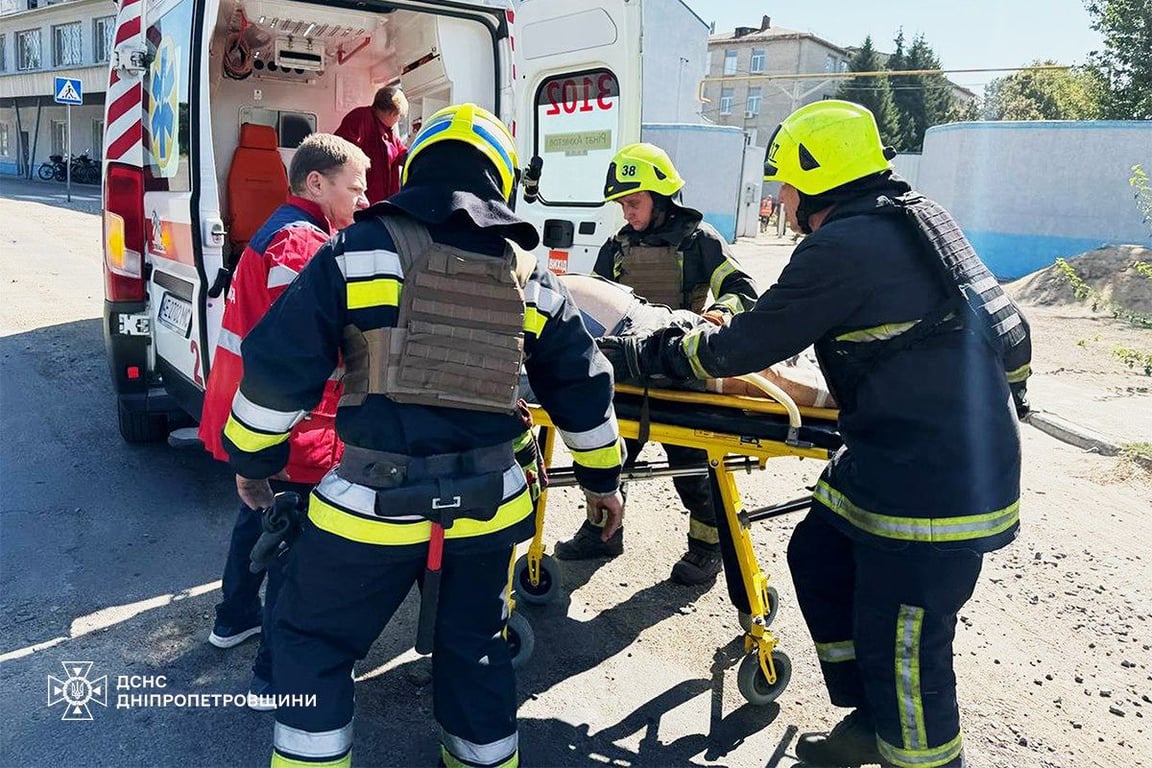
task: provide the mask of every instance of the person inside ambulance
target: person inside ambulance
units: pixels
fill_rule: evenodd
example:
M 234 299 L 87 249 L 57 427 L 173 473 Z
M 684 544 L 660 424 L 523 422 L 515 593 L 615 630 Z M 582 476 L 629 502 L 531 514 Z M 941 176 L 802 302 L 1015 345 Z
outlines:
M 354 211 L 368 206 L 364 196 L 369 159 L 356 146 L 334 135 L 315 133 L 307 137 L 296 151 L 289 168 L 290 195 L 253 236 L 240 257 L 227 297 L 218 344 L 207 384 L 199 435 L 206 449 L 218 460 L 227 461 L 222 432 L 243 373 L 241 342 L 335 230 L 352 223 Z M 265 630 L 255 661 L 248 706 L 268 710 L 272 670 L 268 637 L 273 610 L 280 587 L 280 565 L 270 564 L 263 611 L 258 593 L 265 573 L 251 574 L 248 556 L 262 533 L 261 510 L 242 502 L 234 525 L 222 580 L 223 599 L 216 607 L 216 619 L 208 641 L 218 648 L 230 648 Z M 288 459 L 283 472 L 272 482 L 273 491 L 294 491 L 306 500 L 312 488 L 338 461 L 342 447 L 336 435 L 335 418 L 340 384 L 331 379 L 309 417 L 295 426 L 287 439 Z
M 620 204 L 627 224 L 601 247 L 593 272 L 633 288 L 637 295 L 652 303 L 701 313 L 708 321 L 719 324 L 754 305 L 757 293 L 753 280 L 743 272 L 720 234 L 704 221 L 701 212 L 676 202 L 684 182 L 665 151 L 649 143 L 627 145 L 616 154 L 608 169 L 603 197 Z M 672 568 L 671 581 L 686 585 L 710 584 L 722 569 L 715 507 L 707 475 L 674 478 L 675 487 L 690 516 L 687 551 Z M 574 560 L 617 556 L 623 552 L 623 530 L 605 541 L 596 523 L 585 521 L 572 539 L 556 544 L 555 553 L 559 559 Z M 669 462 L 676 466 L 706 464 L 706 454 L 703 450 L 664 445 Z M 637 441 L 628 441 L 627 454 L 634 463 L 642 447 Z
M 432 631 L 434 715 L 442 730 L 440 761 L 449 766 L 518 766 L 515 680 L 505 636 L 510 567 L 515 545 L 534 533 L 533 505 L 526 477 L 514 456 L 514 443 L 525 429 L 516 407 L 521 366 L 573 455 L 576 477 L 609 538 L 622 523 L 623 501 L 618 487 L 623 456 L 612 401 L 612 375 L 561 284 L 525 251 L 538 245 L 538 232 L 511 211 L 520 169 L 512 136 L 498 118 L 479 106 L 464 103 L 433 114 L 412 144 L 402 190 L 388 201 L 358 213 L 355 222 L 322 248 L 243 345 L 244 373 L 225 432 L 225 446 L 237 473 L 253 480 L 244 500 L 252 507 L 266 506 L 272 496 L 266 480 L 285 467 L 289 431 L 321 400 L 341 354 L 346 368 L 336 424 L 346 448 L 341 463 L 315 486 L 303 531 L 292 547 L 275 618 L 273 671 L 278 699 L 272 766 L 351 765 L 354 663 L 365 656 L 414 583 L 423 581 L 420 629 Z
M 370 203 L 378 203 L 399 191 L 401 167 L 409 150 L 396 130 L 397 123 L 408 113 L 408 102 L 403 92 L 398 86 L 390 85 L 377 90 L 371 105 L 354 108 L 344 116 L 335 134 L 351 142 L 362 149 L 372 162 L 369 172 L 367 196 Z
M 1026 413 L 1025 384 L 1030 370 L 1031 344 L 1027 322 L 973 250 L 949 213 L 893 174 L 872 113 L 855 103 L 828 100 L 806 105 L 785 119 L 770 139 L 765 168 L 766 180 L 782 182 L 780 200 L 793 227 L 807 234 L 776 283 L 752 308 L 722 327 L 661 331 L 644 339 L 606 339 L 601 344 L 615 364 L 653 382 L 733 375 L 761 369 L 813 343 L 839 410 L 839 426 L 844 444 L 817 481 L 811 511 L 796 527 L 787 551 L 799 604 L 813 638 L 833 705 L 853 709 L 829 734 L 810 734 L 800 739 L 795 753 L 807 765 L 964 766 L 952 647 L 957 613 L 972 595 L 985 553 L 1007 546 L 1018 534 L 1021 454 L 1016 418 Z

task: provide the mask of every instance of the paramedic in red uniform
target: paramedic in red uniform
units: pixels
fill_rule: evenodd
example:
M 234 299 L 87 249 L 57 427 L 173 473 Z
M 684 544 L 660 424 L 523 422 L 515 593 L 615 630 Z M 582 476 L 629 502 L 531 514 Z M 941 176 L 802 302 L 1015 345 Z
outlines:
M 207 450 L 217 459 L 228 461 L 221 435 L 243 372 L 240 343 L 333 232 L 351 223 L 354 211 L 366 207 L 365 192 L 369 160 L 359 148 L 332 134 L 311 134 L 297 149 L 289 170 L 290 195 L 254 235 L 241 256 L 227 298 L 216 354 L 209 376 L 199 435 Z M 223 600 L 216 607 L 216 620 L 208 641 L 219 648 L 232 648 L 267 627 L 280 586 L 280 568 L 276 563 L 270 566 L 263 613 L 258 593 L 264 575 L 249 573 L 249 555 L 261 532 L 261 512 L 242 503 L 233 530 L 222 582 Z M 337 381 L 330 380 L 320 404 L 290 433 L 290 460 L 274 486 L 276 491 L 295 491 L 305 500 L 314 486 L 338 460 L 343 446 L 336 435 L 334 419 L 340 393 Z M 262 642 L 254 664 L 248 703 L 254 708 L 267 710 L 271 679 L 269 643 Z
M 402 91 L 396 86 L 384 86 L 377 91 L 371 105 L 352 109 L 343 119 L 335 134 L 353 143 L 364 151 L 371 163 L 367 179 L 367 198 L 373 205 L 395 194 L 400 189 L 400 169 L 407 154 L 407 148 L 396 131 L 396 126 L 401 118 L 408 113 L 408 102 Z

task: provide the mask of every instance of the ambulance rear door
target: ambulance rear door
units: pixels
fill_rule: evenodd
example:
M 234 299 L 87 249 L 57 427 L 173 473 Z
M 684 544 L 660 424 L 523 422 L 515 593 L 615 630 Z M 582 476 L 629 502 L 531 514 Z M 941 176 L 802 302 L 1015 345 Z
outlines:
M 592 271 L 600 246 L 624 224 L 618 205 L 603 203 L 603 185 L 610 160 L 621 146 L 641 140 L 641 9 L 639 0 L 525 0 L 517 9 L 514 41 L 516 66 L 517 136 L 522 165 L 536 155 L 544 160 L 538 198 L 534 203 L 517 202 L 517 211 L 540 229 L 544 241 L 536 256 L 556 273 Z

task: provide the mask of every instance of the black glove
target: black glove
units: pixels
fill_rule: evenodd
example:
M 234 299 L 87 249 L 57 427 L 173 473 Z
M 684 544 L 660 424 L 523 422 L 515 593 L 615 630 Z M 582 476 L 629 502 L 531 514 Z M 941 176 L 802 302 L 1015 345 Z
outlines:
M 1019 420 L 1024 420 L 1030 413 L 1030 405 L 1027 399 L 1026 386 L 1026 382 L 1020 382 L 1018 383 L 1010 383 L 1010 389 L 1017 416 Z
M 611 364 L 618 382 L 646 385 L 663 380 L 679 381 L 685 378 L 669 365 L 684 331 L 678 328 L 666 328 L 644 337 L 602 337 L 596 341 Z

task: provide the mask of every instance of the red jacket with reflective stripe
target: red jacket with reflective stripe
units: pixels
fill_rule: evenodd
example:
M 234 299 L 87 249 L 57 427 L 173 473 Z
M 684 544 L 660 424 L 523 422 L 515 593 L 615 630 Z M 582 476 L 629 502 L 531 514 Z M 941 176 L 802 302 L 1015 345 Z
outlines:
M 239 260 L 227 296 L 220 335 L 207 384 L 199 435 L 207 450 L 218 460 L 229 461 L 222 443 L 222 431 L 229 416 L 233 399 L 243 375 L 240 343 L 330 236 L 331 226 L 317 205 L 302 198 L 289 196 L 286 204 L 277 209 L 251 240 Z M 290 455 L 286 470 L 289 481 L 302 483 L 317 483 L 339 460 L 344 448 L 335 431 L 335 417 L 341 390 L 339 382 L 332 378 L 328 383 L 320 404 L 294 428 L 289 438 Z

